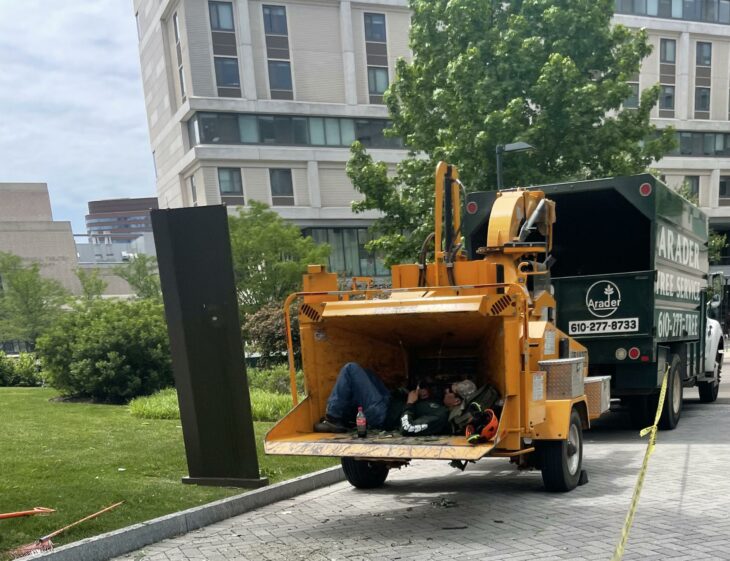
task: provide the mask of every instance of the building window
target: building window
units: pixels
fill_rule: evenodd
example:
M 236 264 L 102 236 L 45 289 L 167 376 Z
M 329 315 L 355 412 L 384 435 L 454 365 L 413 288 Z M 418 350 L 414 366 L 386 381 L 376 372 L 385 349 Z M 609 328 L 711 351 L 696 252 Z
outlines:
M 233 4 L 228 2 L 209 1 L 209 8 L 211 33 L 218 97 L 241 97 L 241 88 L 237 54 Z
M 365 13 L 364 18 L 366 54 L 367 62 L 368 86 L 369 100 L 370 104 L 383 104 L 383 95 L 389 84 L 387 43 L 385 14 Z
M 191 197 L 191 201 L 193 207 L 198 206 L 197 203 L 197 189 L 196 187 L 195 176 L 193 175 L 189 177 L 189 182 Z
M 264 27 L 265 33 L 269 35 L 288 35 L 287 21 L 286 16 L 286 9 L 282 6 L 272 6 L 264 5 L 263 7 Z
M 619 13 L 639 15 L 645 15 L 663 18 L 669 18 L 730 24 L 730 0 L 615 0 L 615 11 Z
M 227 31 L 231 32 L 235 31 L 233 13 L 232 3 L 228 2 L 224 2 L 210 1 L 209 6 L 211 29 L 214 31 Z
M 629 109 L 633 109 L 638 108 L 639 102 L 639 83 L 629 83 L 631 90 L 630 94 L 623 103 L 623 107 Z
M 720 176 L 719 189 L 719 206 L 730 206 L 730 176 Z
M 222 202 L 232 204 L 242 205 L 245 204 L 242 185 L 241 170 L 238 168 L 218 168 L 218 174 L 219 186 Z
M 695 198 L 699 198 L 699 190 L 700 176 L 685 176 L 684 180 L 684 184 L 686 185 L 690 195 Z
M 295 202 L 291 169 L 270 169 L 270 179 L 272 206 L 294 206 Z
M 711 66 L 712 58 L 712 43 L 706 42 L 697 42 L 696 49 L 696 64 L 699 66 Z
M 678 139 L 678 148 L 670 152 L 668 156 L 693 156 L 704 157 L 708 156 L 721 157 L 730 157 L 730 133 L 708 133 L 684 131 L 676 132 Z
M 330 271 L 351 276 L 389 276 L 389 270 L 384 266 L 383 261 L 365 247 L 371 237 L 366 228 L 310 228 L 303 231 L 303 235 L 310 236 L 318 244 L 327 243 L 330 247 L 330 254 L 328 260 L 328 266 Z
M 237 58 L 231 58 L 215 57 L 216 84 L 220 88 L 240 88 L 240 79 Z
M 660 109 L 672 110 L 674 109 L 675 91 L 675 87 L 671 86 L 661 85 L 661 91 L 659 105 Z
M 710 88 L 706 87 L 697 87 L 695 97 L 695 111 L 709 112 L 710 108 Z
M 360 119 L 329 117 L 304 117 L 284 115 L 257 115 L 201 112 L 194 115 L 188 122 L 189 142 L 191 147 L 201 144 L 257 144 L 291 146 L 328 146 L 349 147 L 356 139 L 366 147 L 373 148 L 403 148 L 400 138 L 385 137 L 384 130 L 392 123 L 383 119 Z
M 365 31 L 365 37 L 366 41 L 377 42 L 386 42 L 385 14 L 382 14 L 364 13 Z
M 268 66 L 269 82 L 271 99 L 278 99 L 289 100 L 293 99 L 293 84 L 290 59 L 286 8 L 282 6 L 263 5 L 262 9 L 263 15 Z
M 672 39 L 660 39 L 660 61 L 663 63 L 667 63 L 676 64 L 676 41 Z
M 178 77 L 180 93 L 182 102 L 185 102 L 186 98 L 186 92 L 184 72 L 183 61 L 181 50 L 181 37 L 179 25 L 178 13 L 176 12 L 172 15 L 173 32 L 175 43 L 176 58 L 178 71 Z
M 286 91 L 291 93 L 293 89 L 291 74 L 290 62 L 286 61 L 281 61 L 269 60 L 268 64 L 270 87 L 273 96 L 273 91 Z
M 388 87 L 388 69 L 380 67 L 368 67 L 368 82 L 370 95 L 382 96 Z

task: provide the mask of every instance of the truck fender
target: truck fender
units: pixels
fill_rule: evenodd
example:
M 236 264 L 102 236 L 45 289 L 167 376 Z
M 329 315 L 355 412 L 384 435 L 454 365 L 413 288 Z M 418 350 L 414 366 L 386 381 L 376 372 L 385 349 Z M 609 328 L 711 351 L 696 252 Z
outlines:
M 534 440 L 563 440 L 567 438 L 567 434 L 570 422 L 570 416 L 574 407 L 577 410 L 581 419 L 582 428 L 586 429 L 590 428 L 590 424 L 587 412 L 586 398 L 583 396 L 573 399 L 559 400 L 548 400 L 545 402 L 546 406 L 546 421 L 535 428 Z
M 713 319 L 708 318 L 707 323 L 704 367 L 705 372 L 713 373 L 715 368 L 715 359 L 719 348 L 720 348 L 723 336 L 721 326 L 719 322 Z

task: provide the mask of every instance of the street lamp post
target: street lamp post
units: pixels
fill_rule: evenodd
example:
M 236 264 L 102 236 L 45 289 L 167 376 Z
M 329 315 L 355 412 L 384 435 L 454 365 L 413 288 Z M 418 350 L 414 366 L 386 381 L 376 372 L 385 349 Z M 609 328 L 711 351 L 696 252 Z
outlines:
M 520 152 L 534 150 L 535 148 L 529 144 L 521 141 L 504 145 L 498 144 L 495 149 L 497 178 L 497 189 L 499 190 L 503 189 L 502 155 L 505 153 L 516 152 Z

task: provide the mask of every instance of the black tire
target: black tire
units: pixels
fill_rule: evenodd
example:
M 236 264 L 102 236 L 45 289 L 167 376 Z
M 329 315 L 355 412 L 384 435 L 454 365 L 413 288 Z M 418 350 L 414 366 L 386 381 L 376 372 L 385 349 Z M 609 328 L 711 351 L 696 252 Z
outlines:
M 716 355 L 714 369 L 714 380 L 707 382 L 702 382 L 698 384 L 699 395 L 701 403 L 710 403 L 716 401 L 718 396 L 721 370 L 723 359 L 723 348 L 721 344 Z
M 681 372 L 681 358 L 675 353 L 671 358 L 671 364 L 668 376 L 665 400 L 659 422 L 659 428 L 663 430 L 672 430 L 676 428 L 681 416 L 683 397 L 683 388 Z
M 567 439 L 562 441 L 546 441 L 538 442 L 539 464 L 541 468 L 543 482 L 546 489 L 551 492 L 566 492 L 575 488 L 578 484 L 582 469 L 583 440 L 581 419 L 577 410 L 573 409 L 571 413 Z
M 350 484 L 359 489 L 372 489 L 382 486 L 388 476 L 389 468 L 386 464 L 382 462 L 363 460 L 358 460 L 348 457 L 342 457 L 341 462 L 344 473 Z

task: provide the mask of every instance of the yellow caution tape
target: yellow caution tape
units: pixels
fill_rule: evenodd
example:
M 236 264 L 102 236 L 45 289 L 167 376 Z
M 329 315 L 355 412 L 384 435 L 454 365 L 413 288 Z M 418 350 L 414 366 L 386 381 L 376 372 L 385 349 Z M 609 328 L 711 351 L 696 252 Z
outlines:
M 654 422 L 652 426 L 645 428 L 640 431 L 640 436 L 643 437 L 649 434 L 649 440 L 642 464 L 634 490 L 629 510 L 626 517 L 622 531 L 621 538 L 613 554 L 612 561 L 620 561 L 623 557 L 625 548 L 638 504 L 640 495 L 648 466 L 648 461 L 654 450 L 658 428 L 658 424 L 665 399 L 667 386 L 668 374 L 671 367 L 667 363 L 662 383 L 656 412 Z

